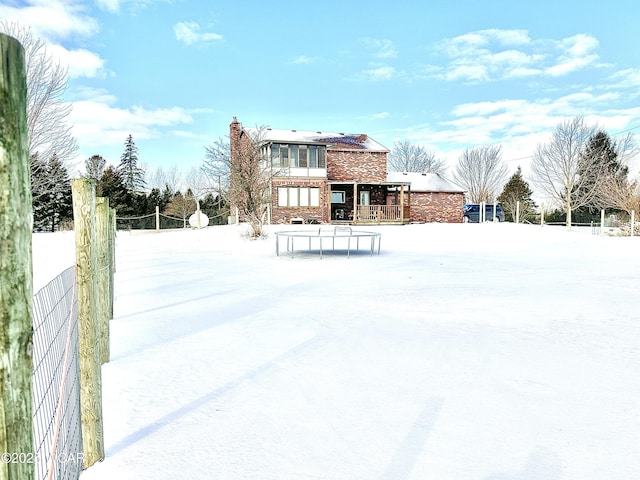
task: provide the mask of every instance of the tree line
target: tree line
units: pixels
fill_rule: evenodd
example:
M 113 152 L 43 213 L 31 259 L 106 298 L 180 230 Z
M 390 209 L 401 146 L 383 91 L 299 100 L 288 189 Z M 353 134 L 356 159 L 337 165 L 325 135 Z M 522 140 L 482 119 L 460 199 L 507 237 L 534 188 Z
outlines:
M 200 204 L 200 210 L 210 218 L 210 224 L 226 224 L 228 213 L 228 203 L 217 193 L 202 190 L 201 185 L 195 184 L 193 188 L 186 188 L 184 192 L 167 180 L 162 187 L 158 186 L 148 187 L 145 172 L 138 164 L 138 150 L 130 134 L 125 141 L 125 147 L 117 166 L 109 165 L 101 155 L 94 155 L 85 160 L 85 172 L 82 177 L 96 180 L 96 195 L 109 198 L 110 207 L 115 208 L 120 228 L 155 228 L 156 205 L 161 213 L 176 220 L 172 225 L 176 227 L 183 226 L 190 215 L 194 213 Z M 68 169 L 54 154 L 47 162 L 42 162 L 38 169 L 32 170 L 34 231 L 55 231 L 72 227 L 73 216 L 72 209 L 71 183 Z M 161 180 L 167 177 L 161 173 L 154 180 Z M 32 158 L 32 163 L 41 161 Z
M 633 211 L 640 212 L 640 187 L 638 179 L 630 176 L 628 162 L 639 153 L 633 135 L 629 134 L 617 141 L 597 125 L 588 124 L 582 116 L 559 122 L 547 142 L 539 144 L 531 157 L 531 170 L 530 179 L 539 196 L 546 199 L 550 221 L 564 221 L 568 227 L 573 223 L 599 222 L 601 210 L 626 215 Z M 538 208 L 532 197 L 535 193 L 523 176 L 521 166 L 508 178 L 508 169 L 502 159 L 501 145 L 486 145 L 467 149 L 460 155 L 451 179 L 465 190 L 467 203 L 491 203 L 498 201 L 503 205 L 508 219 L 514 219 L 516 206 L 519 202 L 521 218 L 534 217 Z M 445 176 L 444 162 L 421 146 L 412 145 L 406 141 L 398 141 L 389 155 L 389 168 L 398 171 L 430 172 Z

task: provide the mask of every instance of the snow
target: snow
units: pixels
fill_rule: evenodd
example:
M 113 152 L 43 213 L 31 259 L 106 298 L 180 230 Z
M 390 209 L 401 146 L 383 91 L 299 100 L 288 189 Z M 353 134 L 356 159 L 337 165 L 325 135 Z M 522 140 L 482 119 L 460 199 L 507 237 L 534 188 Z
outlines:
M 412 192 L 441 192 L 462 193 L 466 192 L 463 188 L 445 179 L 438 174 L 434 173 L 402 172 L 387 172 L 387 182 L 410 182 Z
M 640 282 L 637 238 L 600 237 L 584 230 L 505 224 L 432 224 L 362 228 L 381 233 L 381 255 L 345 253 L 275 256 L 275 231 L 298 226 L 273 226 L 266 240 L 246 240 L 237 226 L 143 234 L 118 233 L 115 314 L 111 324 L 111 361 L 103 366 L 103 401 L 106 459 L 83 472 L 80 480 L 125 479 L 440 479 L 499 480 L 637 478 L 640 467 L 640 328 L 637 298 Z

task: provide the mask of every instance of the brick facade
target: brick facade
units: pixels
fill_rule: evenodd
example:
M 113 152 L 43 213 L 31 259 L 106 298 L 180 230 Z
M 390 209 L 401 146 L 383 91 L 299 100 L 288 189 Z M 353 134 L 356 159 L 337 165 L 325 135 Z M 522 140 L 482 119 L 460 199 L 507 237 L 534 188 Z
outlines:
M 292 218 L 303 218 L 306 224 L 310 221 L 315 221 L 319 223 L 328 223 L 327 205 L 328 201 L 327 197 L 328 191 L 327 185 L 325 179 L 293 179 L 285 177 L 273 178 L 271 200 L 272 207 L 271 216 L 272 223 L 277 224 L 290 223 Z M 284 207 L 278 206 L 279 202 L 278 195 L 278 187 L 319 187 L 320 199 L 318 207 Z
M 385 182 L 387 174 L 387 152 L 376 152 L 357 150 L 341 150 L 327 149 L 327 176 L 329 181 L 362 182 Z
M 411 221 L 421 223 L 439 222 L 444 223 L 461 223 L 464 203 L 464 193 L 432 192 L 411 192 Z

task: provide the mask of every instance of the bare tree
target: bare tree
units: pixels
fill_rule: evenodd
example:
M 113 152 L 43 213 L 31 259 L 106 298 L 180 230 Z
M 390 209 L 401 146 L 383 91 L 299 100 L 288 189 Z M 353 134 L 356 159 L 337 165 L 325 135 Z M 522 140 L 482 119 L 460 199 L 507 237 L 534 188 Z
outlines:
M 197 207 L 196 200 L 192 192 L 189 189 L 184 196 L 181 192 L 175 193 L 172 199 L 167 206 L 164 212 L 165 214 L 175 216 L 183 220 L 184 228 L 186 228 L 186 222 L 190 215 L 196 211 Z
M 601 187 L 606 167 L 599 155 L 584 155 L 586 148 L 599 129 L 595 126 L 587 125 L 581 116 L 562 122 L 557 126 L 549 142 L 538 146 L 532 158 L 531 166 L 533 181 L 540 190 L 551 200 L 556 202 L 564 208 L 566 213 L 566 224 L 569 229 L 571 224 L 572 211 L 577 208 L 591 204 Z
M 436 158 L 435 154 L 422 146 L 411 144 L 407 139 L 396 141 L 392 150 L 389 154 L 387 162 L 390 171 L 405 172 L 414 172 L 444 174 L 446 169 L 446 164 L 444 160 Z
M 270 202 L 270 189 L 273 176 L 277 174 L 263 150 L 266 127 L 258 127 L 250 130 L 242 129 L 235 141 L 220 139 L 205 149 L 205 160 L 202 168 L 212 181 L 219 177 L 227 189 L 227 199 L 237 211 L 240 217 L 248 222 L 251 229 L 250 234 L 253 238 L 262 236 L 267 206 Z
M 98 181 L 102 176 L 104 172 L 106 165 L 106 160 L 100 155 L 93 155 L 85 160 L 85 177 L 91 179 Z
M 78 147 L 77 142 L 71 133 L 71 126 L 67 121 L 71 111 L 71 105 L 64 102 L 63 97 L 67 87 L 67 69 L 53 59 L 49 54 L 43 40 L 33 36 L 31 29 L 14 22 L 0 21 L 0 31 L 17 39 L 25 49 L 26 80 L 27 86 L 27 119 L 29 146 L 29 152 L 32 159 L 38 157 L 46 162 L 55 155 L 66 167 L 76 154 Z M 38 177 L 38 171 L 34 171 L 35 176 Z
M 631 181 L 624 181 L 614 175 L 607 175 L 602 182 L 602 199 L 608 206 L 622 210 L 630 214 L 633 211 L 640 213 L 640 184 L 637 180 Z
M 509 171 L 501 159 L 502 154 L 500 145 L 492 145 L 488 146 L 480 146 L 465 150 L 458 160 L 453 180 L 466 190 L 468 199 L 472 203 L 478 203 L 482 202 L 493 203 L 505 182 Z
M 216 192 L 218 187 L 217 181 L 205 173 L 202 168 L 194 167 L 187 172 L 185 177 L 184 184 L 191 190 L 198 201 L 203 198 L 208 193 Z
M 640 186 L 637 180 L 629 181 L 628 176 L 629 169 L 628 166 L 628 161 L 636 155 L 638 151 L 633 134 L 630 133 L 621 140 L 615 143 L 613 147 L 616 161 L 609 164 L 609 168 L 605 172 L 600 182 L 600 186 L 596 194 L 596 204 L 603 208 L 614 208 L 624 210 L 628 213 L 632 211 L 640 212 Z
M 183 175 L 176 165 L 172 165 L 166 169 L 159 167 L 154 170 L 150 170 L 148 177 L 149 178 L 148 185 L 149 188 L 156 188 L 161 191 L 167 187 L 172 194 L 178 191 L 182 187 L 183 181 Z

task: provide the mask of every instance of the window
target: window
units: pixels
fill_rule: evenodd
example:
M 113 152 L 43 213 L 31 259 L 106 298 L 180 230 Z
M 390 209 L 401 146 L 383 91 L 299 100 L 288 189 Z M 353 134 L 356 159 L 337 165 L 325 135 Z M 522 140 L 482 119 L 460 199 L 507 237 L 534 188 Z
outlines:
M 325 146 L 308 146 L 309 168 L 326 168 L 325 153 Z
M 290 145 L 289 148 L 289 156 L 290 166 L 293 167 L 298 167 L 299 156 L 298 153 L 299 149 L 298 145 Z
M 274 166 L 297 168 L 326 168 L 326 147 L 319 145 L 299 145 L 277 144 L 271 144 L 271 150 L 272 160 Z
M 280 145 L 279 151 L 280 153 L 280 166 L 283 167 L 288 167 L 289 165 L 289 152 L 288 145 Z
M 309 206 L 309 188 L 307 187 L 301 187 L 298 189 L 299 197 L 299 206 L 303 207 L 305 206 Z
M 331 194 L 331 203 L 345 203 L 345 191 L 332 191 Z
M 278 187 L 278 206 L 283 207 L 316 207 L 320 206 L 320 201 L 319 188 L 315 187 Z
M 299 146 L 298 155 L 298 166 L 301 168 L 305 168 L 308 166 L 307 161 L 307 146 L 305 145 L 301 145 Z

